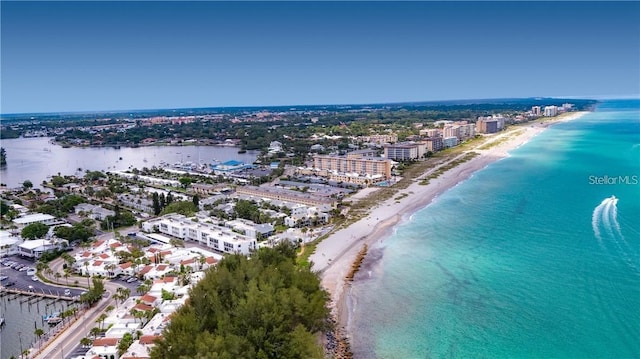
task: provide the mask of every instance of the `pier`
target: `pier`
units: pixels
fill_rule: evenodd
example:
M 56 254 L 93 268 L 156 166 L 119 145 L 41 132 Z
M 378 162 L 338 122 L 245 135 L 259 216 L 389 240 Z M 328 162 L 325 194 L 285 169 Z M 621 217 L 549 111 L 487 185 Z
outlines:
M 77 301 L 79 297 L 72 297 L 56 294 L 51 293 L 46 293 L 43 291 L 40 292 L 24 290 L 9 288 L 5 288 L 0 291 L 0 298 L 6 296 L 14 295 L 6 299 L 12 300 L 20 296 L 26 296 L 27 298 L 20 300 L 21 303 L 28 302 L 37 298 L 46 298 L 58 300 Z

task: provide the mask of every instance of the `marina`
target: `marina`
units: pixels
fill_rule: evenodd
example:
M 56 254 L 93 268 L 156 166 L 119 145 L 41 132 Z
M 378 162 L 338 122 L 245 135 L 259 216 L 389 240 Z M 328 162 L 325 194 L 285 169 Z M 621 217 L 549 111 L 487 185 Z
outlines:
M 122 147 L 118 148 L 108 147 L 94 147 L 88 148 L 72 147 L 66 148 L 50 143 L 50 138 L 44 137 L 8 139 L 2 141 L 2 146 L 7 152 L 7 166 L 0 169 L 0 179 L 10 188 L 21 186 L 25 180 L 29 180 L 36 186 L 58 174 L 83 176 L 86 170 L 95 171 L 121 171 L 133 168 L 156 167 L 167 168 L 177 166 L 183 169 L 206 170 L 210 164 L 234 160 L 250 164 L 256 160 L 258 152 L 250 151 L 243 153 L 238 153 L 237 147 L 221 146 L 164 146 Z M 39 156 L 34 156 L 34 151 L 38 151 Z M 49 151 L 41 151 L 45 147 Z
M 64 297 L 57 297 L 44 293 L 24 293 L 14 290 L 3 289 L 0 295 L 0 359 L 8 359 L 13 356 L 17 358 L 26 350 L 40 347 L 52 336 L 59 331 L 64 324 L 63 316 L 68 315 L 78 315 L 78 303 Z

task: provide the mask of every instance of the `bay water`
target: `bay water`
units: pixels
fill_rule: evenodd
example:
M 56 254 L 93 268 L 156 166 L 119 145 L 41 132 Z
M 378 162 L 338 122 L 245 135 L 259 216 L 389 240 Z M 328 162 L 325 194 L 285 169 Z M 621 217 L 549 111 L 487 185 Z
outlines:
M 7 157 L 7 165 L 0 169 L 0 183 L 6 184 L 9 188 L 20 187 L 25 180 L 30 180 L 36 187 L 49 177 L 58 174 L 83 176 L 86 170 L 97 171 L 106 171 L 125 170 L 133 168 L 141 169 L 145 167 L 166 167 L 163 163 L 173 164 L 180 162 L 191 162 L 195 164 L 210 164 L 214 162 L 224 162 L 230 160 L 237 160 L 247 163 L 252 163 L 256 160 L 258 152 L 248 151 L 244 153 L 238 153 L 239 147 L 211 146 L 152 146 L 115 148 L 111 147 L 78 147 L 64 148 L 58 145 L 50 143 L 51 138 L 41 137 L 29 138 L 7 139 L 0 141 L 0 146 L 6 149 Z
M 357 358 L 640 358 L 640 100 L 620 100 L 601 103 L 594 112 L 576 120 L 555 125 L 511 153 L 509 157 L 494 163 L 445 193 L 396 227 L 393 234 L 371 248 L 369 261 L 350 290 L 352 348 Z

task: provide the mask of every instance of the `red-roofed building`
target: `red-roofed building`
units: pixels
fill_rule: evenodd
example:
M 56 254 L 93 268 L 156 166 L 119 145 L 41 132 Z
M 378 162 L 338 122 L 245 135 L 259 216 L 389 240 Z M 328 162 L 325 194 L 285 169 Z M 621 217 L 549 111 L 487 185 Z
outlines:
M 119 338 L 114 338 L 110 337 L 108 338 L 98 338 L 94 340 L 91 349 L 87 353 L 87 355 L 96 355 L 91 358 L 109 358 L 111 357 L 118 358 L 118 354 L 117 347 Z
M 170 284 L 175 283 L 176 279 L 176 277 L 165 277 L 163 278 L 162 278 L 154 280 L 154 283 L 161 283 Z
M 141 344 L 148 345 L 155 344 L 155 340 L 158 339 L 162 338 L 161 337 L 160 335 L 142 335 L 139 340 Z
M 195 258 L 193 258 L 189 259 L 180 261 L 180 265 L 185 267 L 186 268 L 190 269 L 190 271 L 196 271 L 200 265 L 199 261 Z
M 151 306 L 146 304 L 140 303 L 138 303 L 132 308 L 139 311 L 150 311 L 154 309 L 155 308 Z
M 105 242 L 105 240 L 99 240 L 92 244 L 92 245 L 93 248 L 97 248 L 104 244 Z
M 143 276 L 150 272 L 153 268 L 153 266 L 151 265 L 147 265 L 138 273 Z
M 118 344 L 119 338 L 96 338 L 93 342 L 93 346 L 115 346 Z
M 130 276 L 134 274 L 134 268 L 132 263 L 130 262 L 125 262 L 127 263 L 120 264 L 119 267 L 121 271 L 121 273 L 125 275 Z
M 144 294 L 140 299 L 140 301 L 144 304 L 151 305 L 149 306 L 154 306 L 158 304 L 158 298 L 154 296 L 148 294 Z
M 218 261 L 218 260 L 211 256 L 212 257 L 206 257 L 205 259 L 205 263 L 203 264 L 201 269 L 204 270 L 205 270 L 215 265 Z

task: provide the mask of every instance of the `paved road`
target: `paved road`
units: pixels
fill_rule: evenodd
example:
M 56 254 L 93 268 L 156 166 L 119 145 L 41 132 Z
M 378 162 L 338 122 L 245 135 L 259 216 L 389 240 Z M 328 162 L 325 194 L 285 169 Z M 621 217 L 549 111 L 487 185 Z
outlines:
M 64 295 L 65 289 L 69 289 L 71 293 L 71 296 L 76 296 L 85 290 L 80 288 L 75 288 L 65 285 L 67 283 L 65 279 L 60 278 L 60 284 L 54 284 L 44 283 L 38 280 L 34 281 L 31 276 L 28 276 L 26 271 L 22 271 L 22 272 L 0 264 L 0 275 L 8 277 L 8 278 L 2 281 L 1 284 L 10 288 L 54 295 Z M 20 263 L 35 268 L 35 263 L 30 259 L 17 256 L 14 256 L 3 259 L 5 261 L 10 261 Z M 73 280 L 69 279 L 69 283 L 73 283 Z
M 34 358 L 40 358 L 44 359 L 53 358 L 63 358 L 77 352 L 80 340 L 85 337 L 89 337 L 89 332 L 94 326 L 96 320 L 105 310 L 109 306 L 116 306 L 112 295 L 116 293 L 117 289 L 121 287 L 129 288 L 133 294 L 138 283 L 121 283 L 114 281 L 109 281 L 105 280 L 104 283 L 106 293 L 102 300 L 87 311 L 66 330 L 55 339 L 49 342 L 47 346 Z M 59 273 L 63 274 L 63 268 L 64 262 L 61 258 L 57 258 L 49 263 L 52 274 L 46 276 L 48 280 L 63 282 L 67 279 L 55 279 L 55 273 Z M 88 282 L 87 277 L 71 276 L 68 279 L 71 284 L 77 280 L 79 285 L 86 287 Z M 98 239 L 109 239 L 114 237 L 113 233 L 106 233 L 99 236 Z M 78 248 L 76 251 L 83 250 Z

